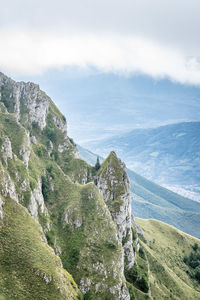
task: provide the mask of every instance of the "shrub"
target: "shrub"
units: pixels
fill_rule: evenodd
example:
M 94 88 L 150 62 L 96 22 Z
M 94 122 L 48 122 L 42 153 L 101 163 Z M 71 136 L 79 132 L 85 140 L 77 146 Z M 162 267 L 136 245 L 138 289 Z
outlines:
M 142 247 L 140 247 L 139 252 L 139 256 L 144 259 L 145 259 L 145 253 Z
M 199 283 L 200 281 L 200 251 L 198 251 L 199 248 L 197 243 L 195 243 L 192 247 L 193 251 L 187 256 L 185 255 L 183 259 L 184 263 L 190 267 L 191 269 L 186 271 L 188 275 L 192 278 L 195 278 Z
M 44 134 L 54 143 L 56 142 L 56 133 L 54 128 L 47 126 L 46 127 L 44 130 Z
M 101 165 L 100 164 L 99 157 L 97 157 L 97 160 L 95 166 L 95 170 L 98 171 L 100 169 Z
M 137 285 L 140 289 L 141 290 L 146 293 L 148 293 L 149 289 L 149 287 L 147 279 L 144 274 L 143 276 L 142 274 L 142 277 L 138 280 Z
M 200 283 L 200 266 L 198 266 L 195 271 L 195 276 L 196 280 Z
M 116 245 L 114 243 L 110 242 L 106 242 L 106 247 L 110 249 L 116 249 Z
M 49 187 L 48 189 L 49 184 L 48 179 L 46 176 L 42 176 L 42 193 L 45 201 L 49 200 L 48 199 L 48 195 Z
M 131 283 L 130 285 L 128 282 L 127 286 L 129 291 L 130 296 L 130 300 L 135 300 L 136 299 L 135 296 L 134 289 Z
M 198 244 L 196 242 L 192 247 L 194 251 L 197 251 L 198 249 Z

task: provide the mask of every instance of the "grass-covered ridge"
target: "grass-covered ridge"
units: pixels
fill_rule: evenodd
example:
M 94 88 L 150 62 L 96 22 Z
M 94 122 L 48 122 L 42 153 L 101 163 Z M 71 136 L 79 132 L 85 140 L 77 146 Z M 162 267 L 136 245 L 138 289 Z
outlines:
M 15 83 L 11 80 L 6 79 L 14 99 L 10 96 L 9 101 L 0 102 L 0 265 L 0 299 L 33 299 L 125 300 L 129 299 L 128 290 L 130 295 L 130 300 L 165 299 L 181 300 L 198 299 L 198 281 L 193 277 L 197 274 L 192 272 L 194 261 L 190 259 L 190 253 L 196 249 L 191 238 L 158 222 L 155 227 L 150 220 L 147 227 L 142 226 L 146 237 L 138 240 L 137 227 L 131 229 L 131 217 L 129 213 L 122 214 L 123 204 L 130 212 L 129 199 L 129 183 L 124 164 L 119 160 L 114 152 L 97 168 L 90 166 L 78 156 L 76 145 L 66 134 L 66 120 L 46 94 L 39 90 L 38 86 L 31 83 Z M 20 114 L 16 114 L 16 90 L 20 86 L 24 93 L 20 100 Z M 128 252 L 126 246 L 134 251 L 135 264 L 128 268 Z M 174 197 L 169 205 L 163 200 L 165 206 L 175 207 Z M 119 239 L 119 228 L 123 230 L 123 237 Z M 195 215 L 195 206 L 191 210 Z M 147 194 L 153 195 L 153 190 Z M 163 255 L 166 251 L 166 261 Z
M 197 280 L 190 277 L 191 268 L 184 261 L 184 257 L 190 254 L 195 244 L 200 245 L 200 241 L 197 239 L 180 231 L 169 225 L 155 220 L 145 220 L 136 218 L 136 223 L 143 229 L 144 235 L 147 240 L 147 243 L 141 242 L 146 252 L 150 267 L 150 286 L 152 295 L 157 299 L 170 299 L 183 300 L 181 299 L 190 300 L 200 300 L 200 286 Z

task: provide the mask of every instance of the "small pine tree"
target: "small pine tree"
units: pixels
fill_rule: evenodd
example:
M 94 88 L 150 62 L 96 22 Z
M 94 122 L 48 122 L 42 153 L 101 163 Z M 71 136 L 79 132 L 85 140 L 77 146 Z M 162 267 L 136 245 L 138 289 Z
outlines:
M 99 157 L 97 157 L 97 160 L 95 165 L 95 169 L 96 171 L 100 169 L 101 166 L 100 165 Z

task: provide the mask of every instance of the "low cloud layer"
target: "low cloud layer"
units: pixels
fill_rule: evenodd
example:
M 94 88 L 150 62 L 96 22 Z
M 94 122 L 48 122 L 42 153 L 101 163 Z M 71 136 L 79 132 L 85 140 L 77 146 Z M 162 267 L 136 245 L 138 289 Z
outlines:
M 60 68 L 73 65 L 83 67 L 91 65 L 103 71 L 130 74 L 136 72 L 140 72 L 157 78 L 166 77 L 182 83 L 200 85 L 200 65 L 198 56 L 200 52 L 200 42 L 198 30 L 200 26 L 200 20 L 199 16 L 200 6 L 199 0 L 168 0 L 164 1 L 156 0 L 80 0 L 71 1 L 67 0 L 48 1 L 30 0 L 10 0 L 4 1 L 0 0 L 1 9 L 0 14 L 0 70 L 11 73 L 38 74 L 52 67 Z
M 65 66 L 75 65 L 83 67 L 93 66 L 100 69 L 105 72 L 123 73 L 126 75 L 138 72 L 146 74 L 157 78 L 168 77 L 181 83 L 200 84 L 200 64 L 195 57 L 185 57 L 181 51 L 157 44 L 147 39 L 129 36 L 125 37 L 114 35 L 92 35 L 88 34 L 74 35 L 57 35 L 44 32 L 37 33 L 27 32 L 0 31 L 0 40 L 3 42 L 0 49 L 0 68 L 4 71 L 28 74 L 38 74 L 52 67 L 61 68 Z

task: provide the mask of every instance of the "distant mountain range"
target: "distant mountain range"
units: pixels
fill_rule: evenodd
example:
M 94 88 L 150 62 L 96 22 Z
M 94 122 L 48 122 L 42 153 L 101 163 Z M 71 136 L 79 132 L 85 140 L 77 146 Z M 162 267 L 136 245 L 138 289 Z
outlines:
M 104 156 L 112 149 L 125 161 L 128 167 L 143 176 L 160 184 L 165 185 L 171 189 L 196 200 L 200 199 L 199 193 L 200 195 L 200 122 L 185 122 L 181 123 L 173 124 L 150 129 L 136 129 L 126 134 L 103 140 L 95 141 L 89 143 L 89 149 L 96 153 L 100 153 Z
M 130 180 L 131 190 L 133 194 L 132 209 L 135 216 L 137 217 L 149 219 L 156 219 L 170 224 L 183 231 L 199 238 L 200 238 L 199 227 L 200 229 L 200 203 L 187 198 L 175 193 L 152 182 L 148 180 L 127 168 L 127 172 Z M 94 165 L 97 159 L 97 155 L 86 149 L 82 147 L 78 146 L 78 149 L 82 158 L 92 165 Z M 104 160 L 100 156 L 100 161 Z

